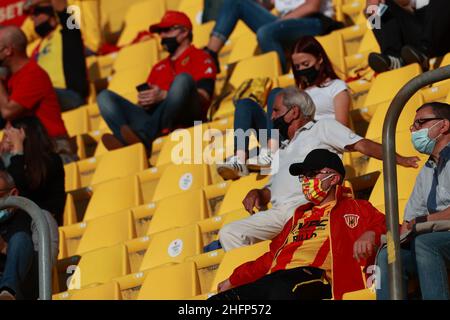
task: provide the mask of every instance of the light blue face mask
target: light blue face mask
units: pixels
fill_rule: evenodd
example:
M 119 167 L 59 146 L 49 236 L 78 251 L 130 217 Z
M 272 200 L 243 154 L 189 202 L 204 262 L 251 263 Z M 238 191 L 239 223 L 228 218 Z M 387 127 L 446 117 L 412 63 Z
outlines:
M 0 210 L 0 223 L 2 223 L 10 219 L 13 214 L 12 210 L 8 209 L 4 209 Z
M 413 132 L 412 133 L 412 142 L 414 146 L 417 151 L 424 154 L 431 155 L 434 149 L 437 142 L 437 140 L 441 135 L 437 136 L 436 138 L 432 139 L 429 137 L 429 131 L 440 122 L 440 121 L 437 123 L 430 128 L 426 128 Z
M 8 168 L 9 167 L 11 163 L 11 159 L 13 156 L 13 154 L 8 152 L 6 153 L 1 154 L 1 159 L 3 162 L 5 168 Z

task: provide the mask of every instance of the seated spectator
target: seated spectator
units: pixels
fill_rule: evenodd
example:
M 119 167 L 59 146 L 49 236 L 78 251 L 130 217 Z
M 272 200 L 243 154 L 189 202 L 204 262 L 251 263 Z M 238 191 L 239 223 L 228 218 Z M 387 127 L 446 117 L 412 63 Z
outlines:
M 67 131 L 64 124 L 56 94 L 53 88 L 48 74 L 32 60 L 27 57 L 26 50 L 27 41 L 24 34 L 18 27 L 4 27 L 0 29 L 0 65 L 7 68 L 9 75 L 5 78 L 0 78 L 0 111 L 3 119 L 9 121 L 30 115 L 35 115 L 46 129 L 56 146 L 56 152 L 61 155 L 65 163 L 78 160 L 69 141 Z
M 372 11 L 370 6 L 374 8 L 382 3 L 387 5 L 387 9 L 381 18 L 379 27 L 373 29 L 374 34 L 380 46 L 381 54 L 377 53 L 371 53 L 369 57 L 369 64 L 372 69 L 377 72 L 383 72 L 399 68 L 405 65 L 413 63 L 419 63 L 424 71 L 429 70 L 429 59 L 433 57 L 445 55 L 450 49 L 450 39 L 448 31 L 450 28 L 450 21 L 448 17 L 450 14 L 450 5 L 449 0 L 367 0 L 368 14 L 375 18 L 380 18 Z
M 183 13 L 175 11 L 167 11 L 161 22 L 150 27 L 151 33 L 159 33 L 162 39 L 161 44 L 169 53 L 169 57 L 159 62 L 153 67 L 146 83 L 138 89 L 138 106 L 115 93 L 108 90 L 101 92 L 97 99 L 102 116 L 112 131 L 114 135 L 107 134 L 102 137 L 104 145 L 110 150 L 139 142 L 143 142 L 149 153 L 153 141 L 159 136 L 181 127 L 191 127 L 194 121 L 206 121 L 207 113 L 214 91 L 216 72 L 214 64 L 208 54 L 192 46 L 192 24 L 188 17 Z
M 52 143 L 39 121 L 33 117 L 26 117 L 12 122 L 12 126 L 6 128 L 4 134 L 4 138 L 2 142 L 1 155 L 5 168 L 13 178 L 20 193 L 25 197 L 36 203 L 41 209 L 49 211 L 54 217 L 59 225 L 63 225 L 63 215 L 66 198 L 65 189 L 65 176 L 63 164 L 59 156 L 54 152 Z
M 345 126 L 349 127 L 349 111 L 351 107 L 351 98 L 346 83 L 338 78 L 325 51 L 318 41 L 311 36 L 304 36 L 296 43 L 293 49 L 292 59 L 293 71 L 297 86 L 301 89 L 306 91 L 312 99 L 316 107 L 314 120 L 329 119 L 335 119 Z M 257 169 L 271 167 L 272 155 L 278 148 L 279 144 L 278 140 L 271 138 L 271 132 L 273 128 L 272 113 L 274 98 L 280 92 L 281 88 L 276 88 L 271 91 L 268 100 L 267 114 L 262 107 L 252 99 L 238 100 L 235 105 L 234 130 L 256 130 L 256 135 L 261 130 L 267 130 L 267 147 L 263 146 L 260 150 L 259 155 L 249 160 L 247 168 L 246 161 L 249 156 L 249 138 L 245 142 L 244 149 L 239 149 L 239 145 L 235 138 L 235 155 L 224 164 L 218 166 L 218 172 L 225 180 L 236 179 L 249 174 L 249 169 Z M 288 137 L 280 137 L 282 141 Z
M 405 295 L 408 291 L 408 280 L 415 275 L 418 275 L 422 298 L 426 300 L 450 300 L 450 295 L 448 277 L 447 273 L 450 267 L 450 231 L 432 232 L 431 227 L 428 232 L 415 235 L 414 231 L 429 222 L 433 222 L 437 228 L 441 222 L 448 224 L 450 217 L 450 104 L 434 102 L 425 104 L 418 109 L 411 130 L 413 144 L 417 151 L 431 156 L 428 161 L 417 176 L 415 186 L 406 206 L 404 216 L 404 221 L 401 228 L 400 234 L 412 231 L 411 240 L 406 246 L 402 245 L 401 254 L 403 270 L 403 288 Z M 388 274 L 387 249 L 383 249 L 378 256 L 378 264 L 381 270 L 381 276 L 380 287 L 377 291 L 377 299 L 383 300 L 390 299 L 389 286 L 390 280 Z
M 80 29 L 72 27 L 73 22 L 71 22 L 72 16 L 67 13 L 67 0 L 32 0 L 32 4 L 28 6 L 32 20 L 33 20 L 36 32 L 42 40 L 31 56 L 49 75 L 58 97 L 62 111 L 70 110 L 85 104 L 89 93 L 89 87 L 83 40 Z
M 225 0 L 222 6 L 208 45 L 206 49 L 215 59 L 218 65 L 217 56 L 236 26 L 239 20 L 242 20 L 251 30 L 257 34 L 259 46 L 263 52 L 276 51 L 279 57 L 282 68 L 285 72 L 289 71 L 285 55 L 285 49 L 290 48 L 302 36 L 309 35 L 313 36 L 327 34 L 333 30 L 341 27 L 341 24 L 333 20 L 334 12 L 332 0 L 274 0 L 275 7 L 281 16 L 276 16 L 255 1 L 251 0 Z
M 315 106 L 308 94 L 295 87 L 290 87 L 281 91 L 275 99 L 274 107 L 272 115 L 275 125 L 282 135 L 290 139 L 287 145 L 278 150 L 272 163 L 272 174 L 268 185 L 262 189 L 255 189 L 250 191 L 243 201 L 244 208 L 252 215 L 248 218 L 225 225 L 219 232 L 219 238 L 222 246 L 226 251 L 243 246 L 274 238 L 292 216 L 297 207 L 307 202 L 303 194 L 299 192 L 301 186 L 297 178 L 289 174 L 289 168 L 293 163 L 302 162 L 308 153 L 315 149 L 326 149 L 341 155 L 345 152 L 357 151 L 377 159 L 382 159 L 382 146 L 370 140 L 362 138 L 334 119 L 324 119 L 314 122 Z M 397 155 L 398 164 L 408 167 L 417 167 L 418 157 L 404 157 Z M 267 209 L 268 203 L 272 202 L 272 209 Z M 260 212 L 254 213 L 255 206 Z
M 37 263 L 32 263 L 37 257 L 34 251 L 33 243 L 31 235 L 31 218 L 27 213 L 17 209 L 11 208 L 0 210 L 0 256 L 3 263 L 3 272 L 0 278 L 0 300 L 31 299 L 24 294 L 30 286 L 32 287 L 37 279 L 38 274 L 36 270 L 32 270 L 33 265 L 37 269 Z M 18 196 L 19 192 L 15 185 L 13 180 L 9 174 L 4 171 L 0 171 L 0 198 L 4 198 L 10 196 Z M 34 275 L 34 279 L 30 275 Z
M 274 238 L 270 245 L 270 251 L 254 261 L 248 262 L 236 268 L 230 277 L 218 286 L 219 294 L 211 298 L 217 300 L 294 300 L 341 299 L 344 293 L 367 288 L 360 269 L 371 265 L 374 260 L 380 240 L 381 234 L 385 233 L 385 217 L 367 201 L 352 199 L 350 190 L 342 186 L 345 175 L 344 165 L 337 154 L 323 149 L 317 149 L 310 152 L 302 162 L 291 165 L 290 172 L 302 185 L 302 192 L 309 202 L 296 208 L 293 216 L 286 224 L 279 235 Z

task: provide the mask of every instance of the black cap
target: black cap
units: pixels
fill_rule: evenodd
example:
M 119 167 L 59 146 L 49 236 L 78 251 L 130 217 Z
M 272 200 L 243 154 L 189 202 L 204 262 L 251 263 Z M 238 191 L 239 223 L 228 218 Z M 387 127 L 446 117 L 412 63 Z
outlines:
M 324 168 L 329 168 L 334 170 L 341 174 L 344 178 L 346 173 L 346 172 L 342 161 L 338 155 L 325 149 L 315 149 L 308 154 L 305 159 L 303 163 L 298 163 L 290 165 L 290 174 L 294 176 L 299 176 L 305 173 L 313 171 L 318 171 Z

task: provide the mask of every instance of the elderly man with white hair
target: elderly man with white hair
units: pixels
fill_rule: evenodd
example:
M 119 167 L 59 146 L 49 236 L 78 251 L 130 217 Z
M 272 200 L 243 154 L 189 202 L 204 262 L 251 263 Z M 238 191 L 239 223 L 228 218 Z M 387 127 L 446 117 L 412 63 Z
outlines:
M 289 87 L 281 91 L 275 99 L 272 117 L 275 128 L 279 130 L 281 136 L 289 137 L 289 143 L 278 150 L 272 163 L 272 174 L 269 184 L 262 189 L 254 189 L 249 192 L 243 201 L 244 208 L 252 215 L 248 218 L 225 225 L 219 232 L 219 240 L 225 251 L 266 240 L 270 240 L 280 233 L 283 227 L 292 216 L 296 208 L 308 202 L 301 191 L 301 185 L 297 177 L 293 177 L 289 172 L 289 167 L 294 163 L 302 162 L 313 149 L 326 149 L 341 156 L 345 152 L 358 151 L 370 157 L 382 159 L 382 146 L 370 140 L 362 138 L 346 127 L 333 119 L 325 119 L 314 122 L 315 106 L 309 95 L 295 87 Z M 398 154 L 397 159 L 398 164 L 408 167 L 417 167 L 418 157 L 403 157 Z M 266 209 L 270 201 L 272 208 Z M 254 208 L 259 209 L 258 213 L 253 212 Z

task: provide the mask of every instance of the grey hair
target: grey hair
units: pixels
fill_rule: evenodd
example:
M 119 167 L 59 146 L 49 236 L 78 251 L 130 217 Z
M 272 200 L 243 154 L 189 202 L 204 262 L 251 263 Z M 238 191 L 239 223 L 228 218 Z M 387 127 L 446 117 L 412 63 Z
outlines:
M 301 90 L 295 86 L 290 86 L 283 89 L 280 93 L 282 97 L 283 104 L 290 109 L 293 107 L 299 108 L 304 117 L 313 120 L 315 116 L 316 107 L 312 99 L 306 92 Z
M 19 28 L 15 26 L 2 26 L 4 27 L 0 27 L 0 30 L 3 34 L 3 40 L 5 45 L 13 47 L 16 50 L 21 53 L 26 53 L 28 42 L 27 38 L 24 32 Z
M 0 180 L 2 180 L 5 182 L 6 186 L 7 189 L 11 189 L 16 187 L 14 180 L 10 174 L 6 171 L 2 170 L 0 170 Z

